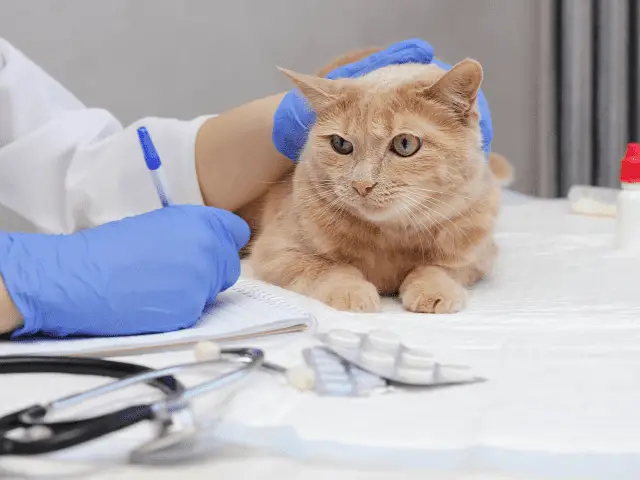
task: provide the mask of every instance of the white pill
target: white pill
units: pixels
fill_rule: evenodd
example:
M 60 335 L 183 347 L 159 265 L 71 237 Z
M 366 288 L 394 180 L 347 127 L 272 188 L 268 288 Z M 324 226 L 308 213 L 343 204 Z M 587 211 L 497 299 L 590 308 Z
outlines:
M 387 369 L 393 367 L 395 361 L 395 357 L 389 353 L 377 350 L 363 350 L 360 355 L 360 358 L 365 365 L 370 368 L 383 369 Z
M 370 345 L 374 348 L 389 352 L 395 353 L 400 345 L 400 341 L 398 337 L 391 332 L 383 330 L 374 330 L 369 333 L 367 338 Z
M 431 353 L 427 351 L 419 349 L 413 349 L 402 352 L 401 357 L 401 363 L 407 367 L 414 368 L 434 368 L 435 362 Z
M 328 340 L 331 345 L 335 347 L 342 348 L 347 348 L 352 349 L 357 348 L 360 344 L 361 339 L 360 336 L 352 332 L 345 330 L 335 329 L 337 330 L 331 330 L 328 334 Z
M 311 390 L 314 388 L 316 380 L 315 373 L 309 367 L 301 365 L 301 366 L 294 367 L 287 370 L 285 375 L 290 385 L 301 391 L 306 391 Z
M 196 344 L 194 351 L 195 360 L 200 362 L 204 361 L 208 361 L 220 359 L 221 353 L 221 347 L 217 343 L 210 341 L 204 341 Z
M 411 384 L 429 384 L 433 383 L 434 379 L 434 369 L 423 369 L 403 367 L 399 367 L 397 370 L 397 375 L 401 380 Z

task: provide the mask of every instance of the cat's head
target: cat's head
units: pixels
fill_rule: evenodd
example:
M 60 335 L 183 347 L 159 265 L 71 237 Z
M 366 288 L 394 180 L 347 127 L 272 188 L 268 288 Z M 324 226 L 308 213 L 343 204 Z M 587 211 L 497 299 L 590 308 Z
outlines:
M 475 60 L 466 59 L 447 72 L 434 65 L 399 65 L 382 68 L 360 78 L 332 80 L 282 70 L 294 82 L 317 114 L 317 119 L 309 134 L 309 138 L 300 159 L 310 180 L 335 197 L 335 202 L 362 217 L 375 222 L 392 220 L 398 216 L 426 208 L 440 210 L 435 202 L 449 203 L 466 195 L 470 186 L 482 173 L 485 166 L 476 100 L 482 80 L 482 68 Z

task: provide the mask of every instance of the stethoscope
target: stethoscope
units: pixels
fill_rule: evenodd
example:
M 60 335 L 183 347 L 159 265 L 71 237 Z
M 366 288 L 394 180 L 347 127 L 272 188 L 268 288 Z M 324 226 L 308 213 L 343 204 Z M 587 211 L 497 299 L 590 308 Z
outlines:
M 200 395 L 223 387 L 245 376 L 262 366 L 279 371 L 279 366 L 265 364 L 263 351 L 256 348 L 222 348 L 205 360 L 176 365 L 157 370 L 135 364 L 93 358 L 37 356 L 10 356 L 0 357 L 0 374 L 54 373 L 111 377 L 117 379 L 112 382 L 52 401 L 47 404 L 35 404 L 0 418 L 0 456 L 7 455 L 27 456 L 54 452 L 84 443 L 129 427 L 144 421 L 153 421 L 158 429 L 155 438 L 133 451 L 132 457 L 147 455 L 163 450 L 194 436 L 197 432 L 195 419 L 189 407 L 190 400 Z M 131 405 L 116 411 L 97 416 L 68 421 L 53 422 L 46 420 L 54 414 L 94 398 L 114 392 L 130 386 L 145 383 L 163 393 L 162 399 L 153 403 Z M 187 388 L 172 375 L 196 368 L 210 366 L 221 361 L 237 363 L 237 367 L 212 379 Z

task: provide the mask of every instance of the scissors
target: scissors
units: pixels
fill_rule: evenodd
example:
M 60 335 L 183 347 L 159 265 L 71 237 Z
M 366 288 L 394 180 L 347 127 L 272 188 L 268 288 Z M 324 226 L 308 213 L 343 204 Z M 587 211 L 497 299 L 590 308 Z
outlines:
M 157 370 L 136 364 L 91 358 L 44 356 L 10 356 L 0 357 L 0 374 L 54 373 L 111 377 L 116 380 L 97 387 L 43 404 L 35 404 L 6 415 L 0 418 L 0 457 L 9 455 L 24 456 L 54 452 L 84 443 L 129 427 L 144 421 L 154 422 L 157 427 L 156 437 L 132 452 L 132 459 L 166 449 L 193 437 L 197 433 L 195 420 L 189 408 L 189 402 L 192 398 L 223 387 L 247 375 L 264 364 L 264 352 L 256 348 L 224 348 L 219 350 L 220 354 L 207 360 L 175 365 Z M 91 399 L 142 383 L 149 385 L 164 394 L 162 399 L 152 403 L 131 405 L 116 411 L 96 416 L 66 421 L 53 422 L 48 420 L 51 415 Z M 232 370 L 188 389 L 172 375 L 189 370 L 209 366 L 219 362 L 238 363 Z

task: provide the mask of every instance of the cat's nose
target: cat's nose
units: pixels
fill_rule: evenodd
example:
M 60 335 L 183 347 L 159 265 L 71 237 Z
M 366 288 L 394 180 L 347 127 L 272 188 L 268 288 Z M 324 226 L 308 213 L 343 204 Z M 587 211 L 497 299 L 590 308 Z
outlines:
M 353 188 L 360 196 L 364 197 L 368 195 L 378 183 L 370 180 L 353 180 L 352 185 Z

